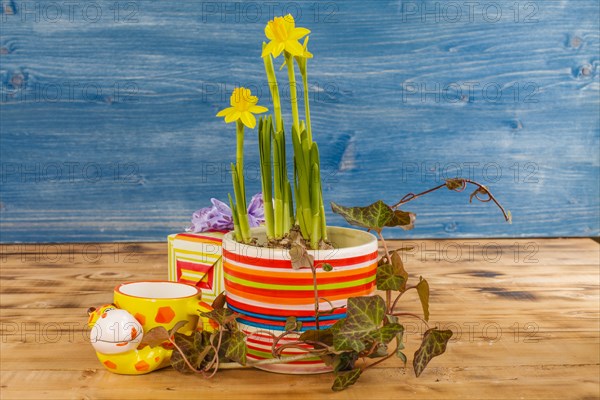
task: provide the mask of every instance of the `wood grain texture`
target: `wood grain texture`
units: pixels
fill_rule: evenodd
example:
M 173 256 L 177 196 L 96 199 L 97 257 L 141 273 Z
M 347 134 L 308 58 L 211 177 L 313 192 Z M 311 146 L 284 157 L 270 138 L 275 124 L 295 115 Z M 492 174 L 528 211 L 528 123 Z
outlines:
M 0 236 L 1 242 L 160 241 L 185 227 L 193 211 L 208 204 L 211 197 L 225 198 L 231 190 L 227 167 L 234 157 L 233 128 L 213 116 L 228 103 L 229 94 L 236 84 L 252 87 L 266 105 L 270 101 L 259 52 L 264 24 L 275 14 L 294 13 L 299 25 L 312 29 L 310 45 L 315 58 L 310 65 L 313 132 L 321 147 L 325 200 L 347 205 L 366 205 L 378 199 L 394 202 L 408 192 L 430 188 L 444 178 L 460 175 L 487 183 L 514 215 L 514 225 L 502 224 L 500 214 L 488 204 L 467 205 L 467 195 L 432 195 L 406 207 L 418 214 L 417 228 L 413 232 L 387 231 L 389 237 L 526 237 L 599 235 L 600 101 L 600 12 L 597 0 L 469 2 L 443 0 L 387 1 L 212 2 L 84 1 L 69 6 L 60 2 L 5 0 L 1 1 L 0 61 L 0 153 L 1 159 Z M 259 190 L 257 142 L 252 132 L 247 138 L 247 186 L 250 194 Z M 330 224 L 344 224 L 340 217 L 330 215 Z
M 431 324 L 455 331 L 446 354 L 433 360 L 420 378 L 415 378 L 410 364 L 404 369 L 399 360 L 391 359 L 364 374 L 357 385 L 342 393 L 332 393 L 329 388 L 333 379 L 329 374 L 304 377 L 273 374 L 255 370 L 225 370 L 209 381 L 196 376 L 182 376 L 169 368 L 143 376 L 118 376 L 103 370 L 87 340 L 86 308 L 112 301 L 112 287 L 126 280 L 165 279 L 167 275 L 166 243 L 26 245 L 1 245 L 0 306 L 0 392 L 2 399 L 74 398 L 155 399 L 193 398 L 214 399 L 234 398 L 247 399 L 283 398 L 312 399 L 383 399 L 398 398 L 431 399 L 597 399 L 600 394 L 600 317 L 599 244 L 589 239 L 504 240 L 424 240 L 391 242 L 392 247 L 414 247 L 405 256 L 405 265 L 413 280 L 422 274 L 431 285 Z M 425 328 L 420 322 L 405 320 L 407 353 L 411 359 Z M 419 312 L 418 298 L 409 296 L 400 303 L 406 312 Z

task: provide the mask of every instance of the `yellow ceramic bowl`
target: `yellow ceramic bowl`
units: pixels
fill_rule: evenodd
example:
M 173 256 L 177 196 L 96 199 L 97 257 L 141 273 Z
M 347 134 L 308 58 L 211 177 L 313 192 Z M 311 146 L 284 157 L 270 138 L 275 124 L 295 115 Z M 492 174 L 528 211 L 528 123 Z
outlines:
M 186 325 L 178 331 L 187 335 L 196 329 L 200 312 L 210 311 L 212 308 L 207 304 L 201 301 L 201 291 L 196 287 L 181 283 L 166 281 L 140 281 L 138 282 L 124 283 L 116 287 L 114 291 L 114 302 L 116 306 L 129 312 L 142 326 L 145 334 L 153 328 L 161 326 L 170 331 L 178 321 L 188 321 Z M 210 329 L 207 319 L 203 318 L 204 329 Z

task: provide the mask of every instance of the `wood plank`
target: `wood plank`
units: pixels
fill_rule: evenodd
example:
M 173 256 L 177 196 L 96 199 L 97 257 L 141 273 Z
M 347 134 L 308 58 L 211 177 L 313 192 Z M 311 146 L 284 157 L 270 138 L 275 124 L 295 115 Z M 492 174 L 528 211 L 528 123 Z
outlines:
M 231 188 L 228 166 L 234 157 L 232 129 L 214 116 L 226 104 L 235 85 L 254 87 L 264 105 L 271 103 L 259 53 L 265 24 L 274 14 L 295 13 L 298 24 L 312 29 L 311 50 L 316 56 L 310 65 L 312 125 L 321 151 L 325 200 L 347 205 L 366 205 L 378 199 L 394 201 L 409 193 L 435 186 L 444 178 L 461 175 L 487 183 L 514 214 L 514 224 L 505 225 L 490 204 L 467 206 L 467 194 L 423 198 L 408 207 L 419 215 L 412 237 L 599 236 L 600 228 L 598 109 L 600 105 L 597 56 L 600 51 L 598 0 L 557 1 L 501 1 L 472 3 L 457 1 L 384 1 L 375 7 L 369 2 L 354 0 L 321 4 L 312 0 L 288 2 L 181 2 L 126 1 L 96 0 L 86 9 L 83 3 L 71 11 L 69 4 L 10 0 L 2 2 L 0 136 L 2 194 L 0 220 L 2 242 L 164 240 L 166 234 L 183 230 L 195 209 L 208 205 L 211 197 L 225 199 Z M 258 192 L 258 151 L 254 134 L 247 135 L 248 192 Z M 282 92 L 284 113 L 289 118 L 288 91 Z M 330 224 L 345 224 L 327 208 Z M 402 230 L 388 230 L 389 237 L 407 237 Z
M 484 250 L 493 242 L 478 239 L 451 241 L 411 241 L 420 250 L 406 253 L 406 269 L 413 275 L 424 275 L 431 284 L 431 324 L 456 331 L 446 354 L 434 360 L 420 378 L 415 378 L 411 366 L 403 368 L 399 360 L 391 359 L 366 372 L 357 385 L 342 393 L 330 393 L 332 378 L 329 374 L 303 377 L 278 375 L 254 370 L 225 370 L 209 381 L 197 376 L 182 376 L 169 369 L 138 377 L 117 376 L 106 371 L 100 366 L 87 339 L 86 307 L 111 301 L 111 289 L 122 280 L 166 278 L 166 244 L 133 244 L 138 263 L 125 263 L 122 256 L 132 251 L 112 244 L 98 245 L 103 256 L 95 262 L 86 262 L 85 244 L 73 245 L 73 253 L 63 248 L 60 261 L 50 263 L 38 256 L 51 254 L 42 246 L 19 247 L 1 245 L 0 294 L 0 390 L 3 399 L 64 398 L 139 398 L 143 387 L 144 397 L 163 398 L 201 397 L 209 399 L 226 398 L 262 399 L 267 397 L 324 398 L 394 398 L 400 396 L 418 399 L 567 399 L 590 400 L 600 397 L 600 274 L 600 245 L 591 239 L 535 239 L 537 263 L 525 263 L 522 257 L 513 257 L 516 249 L 524 249 L 531 240 L 493 240 L 506 255 L 492 263 Z M 418 321 L 405 320 L 407 355 L 411 358 L 426 327 Z M 457 260 L 448 251 L 457 246 L 473 249 L 473 257 Z M 419 313 L 417 296 L 407 296 L 401 304 L 401 310 Z M 397 248 L 408 245 L 409 241 L 391 241 L 390 247 Z

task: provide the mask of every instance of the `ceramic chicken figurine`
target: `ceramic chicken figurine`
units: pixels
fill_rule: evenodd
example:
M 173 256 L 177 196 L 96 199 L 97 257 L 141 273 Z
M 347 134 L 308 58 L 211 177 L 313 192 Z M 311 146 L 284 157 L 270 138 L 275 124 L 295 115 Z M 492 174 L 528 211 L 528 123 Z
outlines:
M 141 325 L 129 312 L 117 308 L 113 303 L 97 308 L 89 308 L 88 313 L 88 325 L 91 329 L 90 339 L 99 360 L 109 371 L 119 374 L 136 375 L 145 374 L 170 365 L 171 350 L 161 346 L 154 347 L 146 346 L 139 348 L 144 333 Z

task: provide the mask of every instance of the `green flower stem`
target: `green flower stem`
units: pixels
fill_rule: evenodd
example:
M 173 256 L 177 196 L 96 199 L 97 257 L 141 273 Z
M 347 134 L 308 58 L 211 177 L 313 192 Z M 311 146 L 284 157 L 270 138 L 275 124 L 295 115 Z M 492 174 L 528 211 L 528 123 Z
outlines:
M 300 134 L 299 125 L 298 105 L 297 96 L 297 89 L 294 69 L 293 56 L 287 52 L 284 53 L 285 61 L 288 72 L 288 77 L 290 89 L 290 99 L 292 112 L 293 126 L 298 134 Z
M 282 117 L 280 96 L 276 77 L 272 59 L 272 56 L 269 54 L 263 58 L 265 69 L 272 98 L 273 104 L 273 108 L 275 117 L 276 131 L 278 132 L 283 129 L 283 124 Z M 266 45 L 263 41 L 263 50 Z
M 244 177 L 243 158 L 244 134 L 244 126 L 241 120 L 236 120 L 236 136 L 237 140 L 236 157 L 236 165 L 231 165 L 235 199 L 235 212 L 237 213 L 237 217 L 239 229 L 239 233 L 243 242 L 247 244 L 250 240 L 250 233 L 249 222 L 247 212 Z M 234 210 L 232 207 L 232 215 L 234 214 Z
M 240 202 L 243 196 L 242 191 L 240 178 L 234 165 L 232 163 L 232 177 L 234 189 L 234 194 L 236 199 L 236 203 L 234 208 L 232 208 L 232 217 L 234 214 L 234 210 L 236 215 L 237 221 L 239 228 L 239 232 L 241 237 L 241 241 L 245 243 L 249 243 L 250 239 L 250 232 L 248 216 L 246 207 L 241 206 Z M 235 225 L 235 219 L 234 221 L 234 227 Z
M 271 154 L 272 120 L 270 116 L 268 119 L 261 118 L 259 121 L 258 135 L 259 133 L 259 146 L 261 166 L 261 180 L 264 205 L 265 223 L 267 236 L 268 240 L 274 238 L 274 213 L 273 206 L 272 185 Z
M 242 236 L 241 236 L 239 224 L 237 216 L 237 211 L 234 204 L 231 194 L 228 194 L 229 204 L 230 202 L 230 207 L 232 211 L 232 218 L 234 226 L 234 233 L 236 241 L 241 242 L 242 240 Z M 235 181 L 234 183 L 234 188 L 235 186 Z M 233 180 L 233 176 L 232 174 L 232 178 Z
M 285 163 L 285 154 L 282 154 L 282 147 L 284 151 L 284 134 L 283 130 L 278 132 L 274 133 L 274 150 L 273 154 L 274 174 L 274 234 L 275 238 L 279 239 L 283 237 L 283 199 L 284 195 L 282 189 L 282 182 L 284 178 L 282 171 L 282 163 Z
M 311 203 L 312 223 L 310 237 L 310 243 L 312 249 L 318 249 L 321 233 L 321 217 L 320 210 L 321 212 L 320 203 L 320 188 L 319 169 L 318 165 L 314 163 L 312 168 L 311 185 Z
M 240 185 L 242 197 L 240 198 L 236 198 L 236 203 L 238 206 L 242 206 L 245 211 L 246 209 L 245 187 L 244 176 L 243 156 L 244 136 L 244 126 L 241 120 L 236 120 L 236 136 L 237 140 L 236 155 L 236 166 L 238 177 L 240 180 Z
M 301 71 L 304 93 L 304 104 L 305 110 L 306 130 L 309 142 L 309 144 L 312 144 L 312 135 L 311 122 L 309 100 L 308 80 L 307 73 L 307 61 L 305 58 L 302 63 L 302 67 L 299 67 L 300 73 Z

